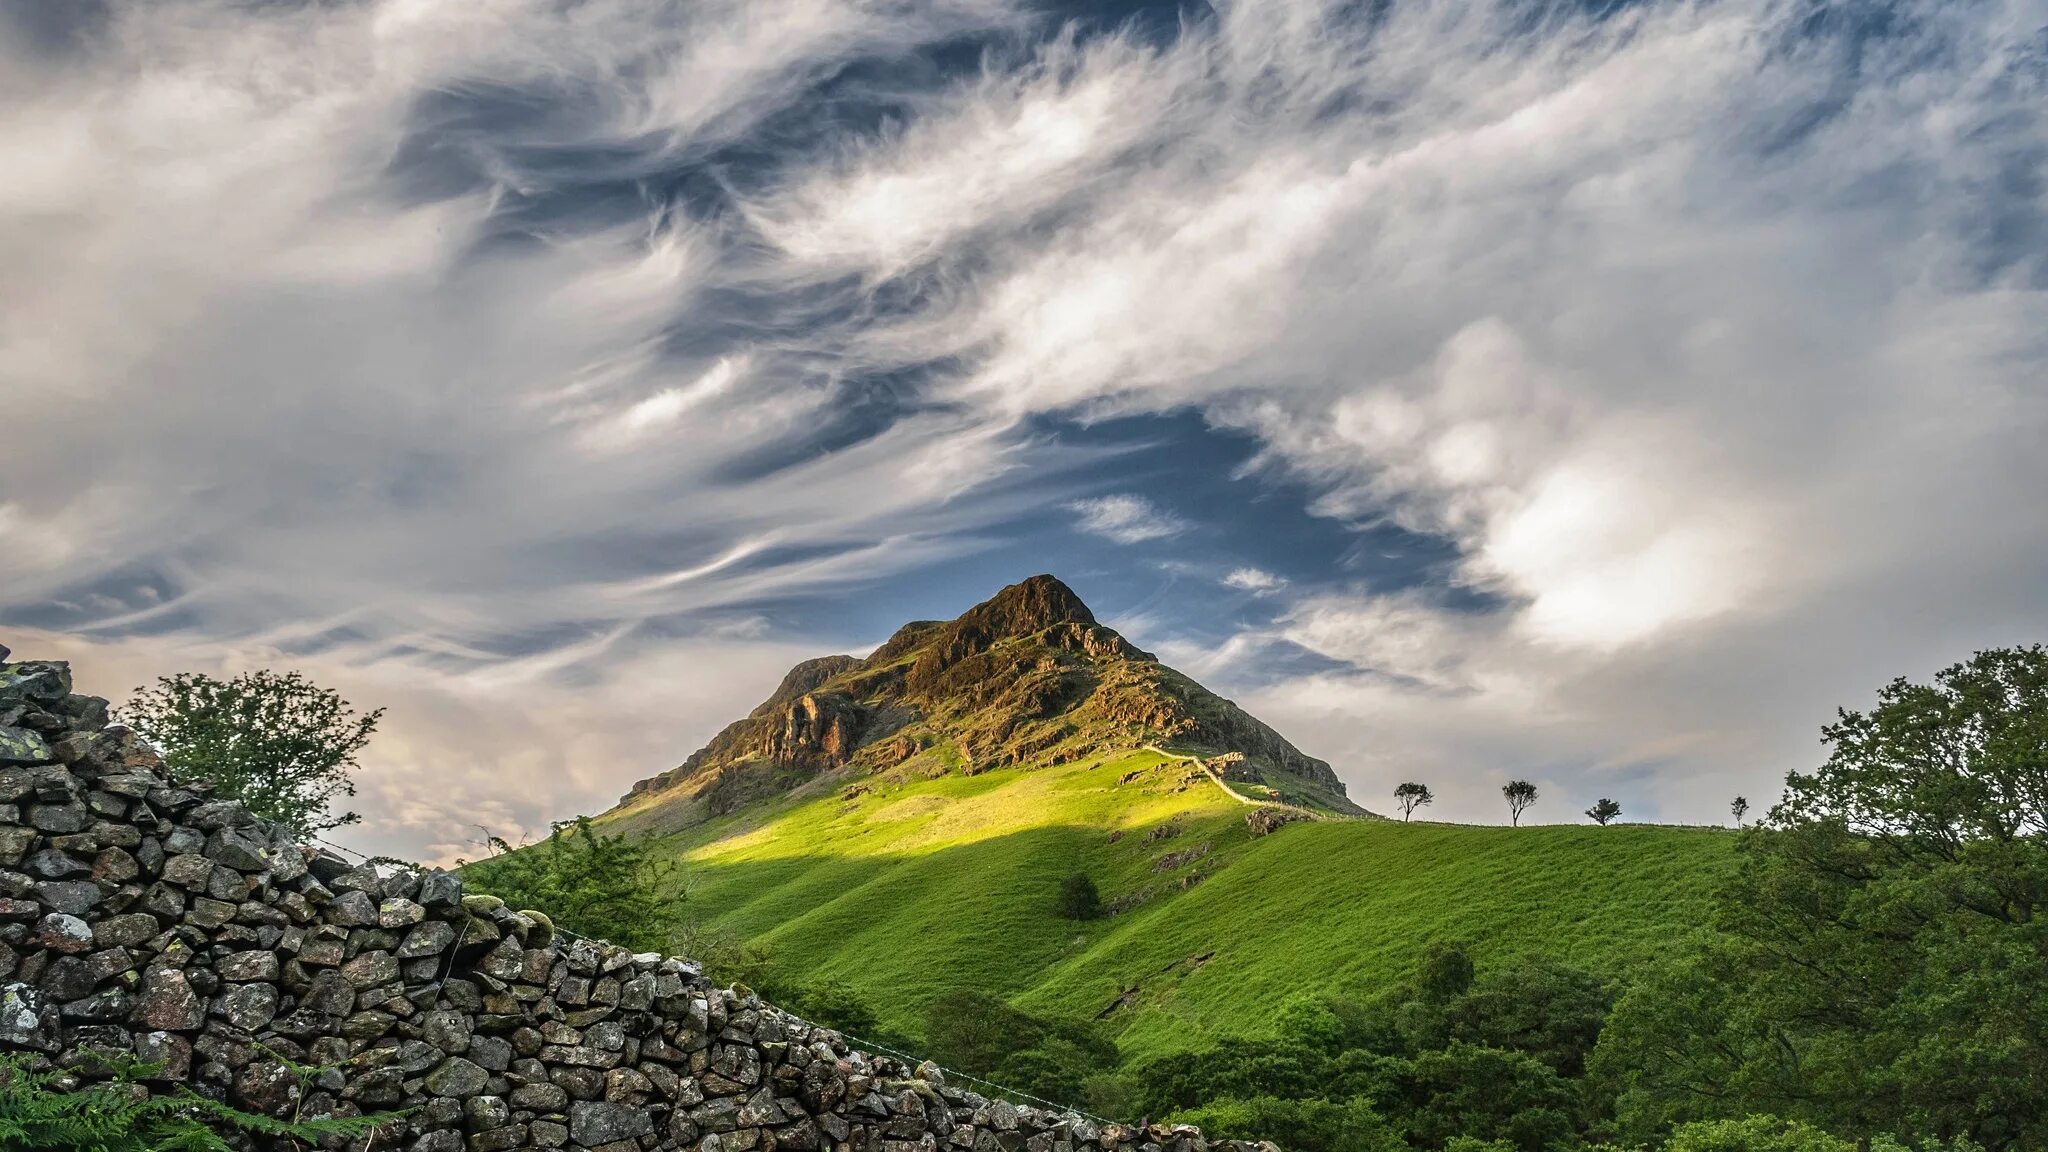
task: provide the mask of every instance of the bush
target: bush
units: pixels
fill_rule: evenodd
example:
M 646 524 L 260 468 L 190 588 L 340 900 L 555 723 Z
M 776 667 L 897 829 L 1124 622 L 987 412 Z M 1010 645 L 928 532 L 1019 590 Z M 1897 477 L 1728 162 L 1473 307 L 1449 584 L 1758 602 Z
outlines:
M 1766 1115 L 1755 1115 L 1741 1119 L 1689 1123 L 1676 1129 L 1664 1146 L 1664 1152 L 1857 1152 L 1855 1144 L 1803 1123 Z
M 1083 921 L 1099 918 L 1103 913 L 1102 903 L 1098 889 L 1091 877 L 1084 873 L 1076 873 L 1066 878 L 1062 883 L 1059 896 L 1059 912 L 1064 918 Z
M 647 841 L 601 834 L 586 817 L 555 824 L 547 841 L 515 851 L 500 838 L 490 840 L 500 854 L 462 867 L 465 880 L 475 890 L 502 898 L 510 907 L 540 910 L 569 931 L 642 951 L 673 951 L 687 925 L 680 888 L 680 870 L 673 862 L 656 856 Z
M 1199 1125 L 1209 1139 L 1271 1140 L 1292 1152 L 1406 1152 L 1408 1145 L 1366 1101 L 1284 1100 L 1266 1095 L 1241 1099 L 1226 1098 L 1176 1115 L 1175 1121 Z

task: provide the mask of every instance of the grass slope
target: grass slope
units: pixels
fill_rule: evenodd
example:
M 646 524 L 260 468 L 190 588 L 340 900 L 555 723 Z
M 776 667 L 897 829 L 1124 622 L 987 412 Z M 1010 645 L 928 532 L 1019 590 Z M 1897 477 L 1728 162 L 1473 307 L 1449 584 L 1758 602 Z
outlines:
M 1614 972 L 1654 955 L 1704 921 L 1708 893 L 1732 862 L 1733 835 L 1714 829 L 1643 826 L 1488 827 L 1339 820 L 1291 824 L 1264 838 L 1247 831 L 1246 811 L 1190 765 L 1146 750 L 1066 765 L 870 785 L 868 791 L 792 797 L 744 810 L 667 838 L 692 875 L 689 899 L 702 921 L 772 945 L 781 960 L 813 979 L 839 979 L 861 992 L 891 1027 L 915 1034 L 924 1002 L 953 986 L 1001 993 L 1028 1010 L 1077 1020 L 1103 1016 L 1132 1058 L 1189 1049 L 1221 1034 L 1255 1034 L 1286 999 L 1308 991 L 1365 991 L 1407 973 L 1430 939 L 1471 940 L 1480 959 L 1536 951 Z M 1075 924 L 1054 914 L 1057 884 L 1077 869 L 1093 875 L 1107 900 L 1134 899 L 1135 907 L 1099 921 Z

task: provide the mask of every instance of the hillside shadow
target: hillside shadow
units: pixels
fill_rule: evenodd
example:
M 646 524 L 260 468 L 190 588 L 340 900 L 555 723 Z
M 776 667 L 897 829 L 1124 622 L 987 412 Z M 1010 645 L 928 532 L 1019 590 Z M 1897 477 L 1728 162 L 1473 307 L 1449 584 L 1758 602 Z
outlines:
M 1712 890 L 1733 864 L 1733 837 L 1710 829 L 1557 826 L 1522 829 L 1373 822 L 1291 825 L 1268 837 L 1222 844 L 1173 868 L 1158 860 L 1218 836 L 1212 827 L 1157 842 L 1087 826 L 1052 825 L 916 854 L 808 855 L 726 862 L 689 861 L 690 900 L 703 922 L 769 944 L 783 967 L 800 981 L 841 981 L 856 990 L 892 1029 L 916 1033 L 923 1004 L 947 989 L 965 987 L 1005 995 L 1028 1009 L 1069 1019 L 1104 1018 L 1129 1049 L 1150 1052 L 1187 1048 L 1217 1034 L 1256 1034 L 1287 1000 L 1302 993 L 1366 992 L 1407 975 L 1431 939 L 1466 939 L 1480 959 L 1539 953 L 1599 970 L 1618 971 L 1664 953 L 1706 921 Z M 1109 902 L 1150 890 L 1150 897 L 1114 917 L 1079 923 L 1057 915 L 1059 884 L 1076 871 L 1089 873 Z

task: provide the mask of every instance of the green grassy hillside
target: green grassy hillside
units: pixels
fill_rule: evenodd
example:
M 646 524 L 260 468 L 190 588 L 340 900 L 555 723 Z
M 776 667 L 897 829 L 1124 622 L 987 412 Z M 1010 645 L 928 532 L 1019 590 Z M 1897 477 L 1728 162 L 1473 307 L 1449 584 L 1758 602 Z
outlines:
M 1732 862 L 1733 835 L 1721 830 L 1643 826 L 1486 827 L 1339 819 L 1289 824 L 1264 837 L 1247 829 L 1247 809 L 1191 765 L 1145 750 L 1035 768 L 815 786 L 676 833 L 662 843 L 688 866 L 691 905 L 702 922 L 773 946 L 781 963 L 813 980 L 842 980 L 876 1008 L 886 1026 L 915 1034 L 922 1005 L 951 987 L 994 992 L 1039 1015 L 1103 1020 L 1130 1058 L 1186 1050 L 1222 1034 L 1254 1034 L 1290 996 L 1321 991 L 1365 992 L 1406 973 L 1431 939 L 1465 938 L 1481 960 L 1530 951 L 1615 971 L 1662 952 L 1704 920 L 1709 893 Z M 1064 921 L 1055 912 L 1059 881 L 1086 870 L 1118 913 L 1093 922 Z

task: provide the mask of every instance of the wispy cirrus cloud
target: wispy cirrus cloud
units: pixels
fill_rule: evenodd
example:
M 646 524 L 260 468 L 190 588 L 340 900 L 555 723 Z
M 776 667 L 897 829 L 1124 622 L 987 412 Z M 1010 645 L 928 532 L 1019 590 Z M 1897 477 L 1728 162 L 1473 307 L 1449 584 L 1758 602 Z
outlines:
M 1128 545 L 1169 538 L 1186 531 L 1190 524 L 1139 495 L 1125 493 L 1086 498 L 1070 502 L 1067 507 L 1077 514 L 1076 526 L 1082 531 Z
M 1221 581 L 1225 586 L 1257 594 L 1275 591 L 1285 586 L 1287 582 L 1284 578 L 1255 567 L 1239 567 L 1227 572 Z

